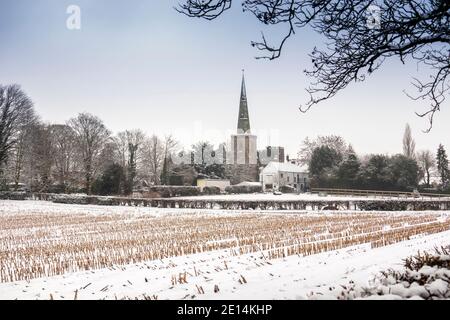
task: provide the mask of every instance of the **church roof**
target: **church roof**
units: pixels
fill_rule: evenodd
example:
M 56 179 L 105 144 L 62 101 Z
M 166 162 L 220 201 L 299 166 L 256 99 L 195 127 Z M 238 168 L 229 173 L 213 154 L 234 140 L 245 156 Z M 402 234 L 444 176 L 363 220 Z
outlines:
M 244 72 L 242 76 L 241 91 L 239 109 L 239 114 L 237 131 L 239 135 L 240 134 L 251 133 L 250 128 L 250 122 L 248 110 L 247 98 L 246 93 L 245 81 Z

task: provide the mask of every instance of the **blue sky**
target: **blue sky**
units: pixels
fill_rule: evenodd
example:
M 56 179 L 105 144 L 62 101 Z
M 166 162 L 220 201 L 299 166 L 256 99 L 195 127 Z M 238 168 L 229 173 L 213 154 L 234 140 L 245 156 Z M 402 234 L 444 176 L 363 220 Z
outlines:
M 310 67 L 308 54 L 315 46 L 322 47 L 324 38 L 308 29 L 301 30 L 288 42 L 280 59 L 271 61 L 253 59 L 259 53 L 250 46 L 250 41 L 259 39 L 261 30 L 267 31 L 268 40 L 275 40 L 283 28 L 267 29 L 249 13 L 243 13 L 238 2 L 221 18 L 213 22 L 182 16 L 173 9 L 177 1 L 159 0 L 0 0 L 0 84 L 19 83 L 35 103 L 36 109 L 44 121 L 61 123 L 80 112 L 87 111 L 99 116 L 113 132 L 139 127 L 150 134 L 173 134 L 184 146 L 205 139 L 217 144 L 236 130 L 241 74 L 241 69 L 245 67 L 252 131 L 257 134 L 260 148 L 268 143 L 286 146 L 288 154 L 295 155 L 303 139 L 307 136 L 334 134 L 342 135 L 359 153 L 400 153 L 405 123 L 410 122 L 418 149 L 436 149 L 440 142 L 450 148 L 450 138 L 447 124 L 450 117 L 448 102 L 439 114 L 432 132 L 427 134 L 421 132 L 428 127 L 426 120 L 418 118 L 414 113 L 427 107 L 426 102 L 411 101 L 402 91 L 411 89 L 411 75 L 424 78 L 428 75 L 413 63 L 404 66 L 397 60 L 388 61 L 383 68 L 364 82 L 353 84 L 334 98 L 317 106 L 306 114 L 298 112 L 298 106 L 308 99 L 305 89 L 310 81 L 301 71 Z M 66 8 L 72 4 L 80 6 L 82 15 L 82 30 L 71 31 L 66 28 Z

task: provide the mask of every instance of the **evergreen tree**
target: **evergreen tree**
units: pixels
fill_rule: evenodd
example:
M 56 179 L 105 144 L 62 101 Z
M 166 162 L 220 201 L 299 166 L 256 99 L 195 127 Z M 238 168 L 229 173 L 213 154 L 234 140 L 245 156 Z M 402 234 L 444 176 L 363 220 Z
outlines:
M 335 150 L 329 147 L 324 145 L 316 148 L 313 152 L 311 158 L 309 165 L 309 170 L 312 177 L 312 184 L 318 187 L 333 187 L 336 182 L 337 171 L 342 160 L 342 155 L 338 154 Z
M 125 188 L 125 194 L 128 195 L 132 194 L 133 191 L 135 178 L 137 174 L 137 156 L 136 156 L 138 149 L 139 145 L 138 144 L 134 144 L 130 142 L 128 145 L 129 158 L 127 164 L 127 174 Z
M 440 143 L 437 153 L 437 167 L 438 171 L 441 181 L 442 188 L 445 189 L 447 188 L 449 184 L 450 176 L 449 165 L 447 155 L 443 145 L 441 144 Z
M 169 174 L 168 169 L 169 163 L 171 159 L 168 157 L 164 157 L 162 170 L 161 175 L 161 183 L 162 185 L 166 185 L 169 184 Z
M 392 156 L 389 160 L 389 174 L 391 182 L 391 188 L 398 190 L 411 191 L 418 186 L 419 178 L 419 166 L 415 160 L 405 155 L 400 154 Z
M 390 189 L 390 182 L 389 161 L 389 157 L 384 155 L 370 155 L 368 160 L 361 169 L 360 174 L 360 178 L 362 182 L 363 187 L 367 189 L 384 190 Z
M 359 160 L 351 145 L 350 144 L 347 151 L 343 162 L 339 165 L 338 173 L 339 185 L 346 188 L 356 188 L 357 186 L 358 174 L 360 170 L 361 165 Z
M 327 146 L 320 146 L 313 151 L 309 165 L 309 169 L 311 174 L 316 176 L 321 174 L 326 168 L 330 168 L 338 164 L 341 159 L 338 154 L 334 150 Z
M 94 194 L 101 195 L 117 195 L 121 194 L 121 186 L 123 179 L 124 175 L 124 171 L 123 167 L 117 164 L 113 164 L 108 166 L 101 176 L 97 178 L 94 182 L 92 186 L 92 190 Z

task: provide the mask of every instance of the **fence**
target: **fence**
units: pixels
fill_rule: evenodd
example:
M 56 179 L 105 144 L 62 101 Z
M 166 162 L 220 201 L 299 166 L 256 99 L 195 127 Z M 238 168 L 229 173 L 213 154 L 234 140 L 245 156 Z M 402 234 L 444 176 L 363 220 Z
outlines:
M 426 193 L 405 192 L 399 191 L 389 191 L 373 190 L 345 189 L 323 188 L 311 188 L 311 193 L 323 193 L 331 195 L 357 196 L 370 197 L 393 198 L 418 198 L 423 199 L 446 198 L 450 198 L 450 194 Z

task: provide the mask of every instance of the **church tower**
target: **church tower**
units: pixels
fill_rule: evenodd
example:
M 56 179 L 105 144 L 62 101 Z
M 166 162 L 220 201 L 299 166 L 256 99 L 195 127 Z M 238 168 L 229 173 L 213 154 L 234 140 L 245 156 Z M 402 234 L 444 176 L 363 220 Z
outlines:
M 257 157 L 257 136 L 251 134 L 251 130 L 246 89 L 244 72 L 242 77 L 237 129 L 237 134 L 231 135 L 231 140 L 229 144 L 229 152 L 227 158 L 227 164 L 229 164 L 232 172 L 232 183 L 238 183 L 244 181 L 256 181 L 258 176 Z

